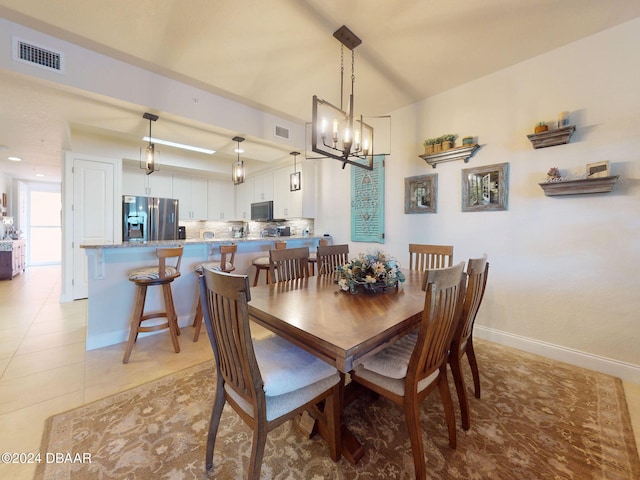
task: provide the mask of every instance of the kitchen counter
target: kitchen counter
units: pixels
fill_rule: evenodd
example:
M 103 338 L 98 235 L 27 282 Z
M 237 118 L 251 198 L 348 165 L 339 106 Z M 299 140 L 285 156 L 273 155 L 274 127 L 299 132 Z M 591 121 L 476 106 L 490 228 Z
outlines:
M 130 326 L 130 320 L 134 305 L 135 287 L 128 279 L 128 273 L 132 270 L 143 267 L 157 265 L 156 248 L 164 246 L 185 245 L 180 270 L 182 275 L 172 283 L 173 298 L 180 327 L 192 326 L 198 299 L 198 285 L 194 267 L 203 262 L 219 260 L 219 244 L 238 243 L 238 250 L 235 257 L 235 274 L 245 274 L 253 278 L 255 271 L 251 261 L 257 257 L 266 256 L 276 241 L 283 240 L 291 247 L 309 247 L 310 251 L 315 251 L 321 236 L 292 237 L 256 237 L 201 239 L 168 241 L 130 242 L 120 242 L 80 245 L 85 251 L 87 259 L 88 296 L 86 349 L 90 350 L 110 345 L 126 342 Z M 145 311 L 149 312 L 164 310 L 159 288 L 149 288 Z M 192 340 L 192 331 L 187 327 L 185 335 L 180 337 L 181 342 Z M 141 333 L 140 337 L 150 334 L 169 334 L 166 330 L 157 332 Z

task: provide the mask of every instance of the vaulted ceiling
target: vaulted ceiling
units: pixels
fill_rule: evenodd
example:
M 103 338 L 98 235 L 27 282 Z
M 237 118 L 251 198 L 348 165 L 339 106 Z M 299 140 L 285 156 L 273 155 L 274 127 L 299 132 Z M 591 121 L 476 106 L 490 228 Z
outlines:
M 636 0 L 379 0 L 63 0 L 0 0 L 0 14 L 2 18 L 230 99 L 244 103 L 301 124 L 310 121 L 312 94 L 339 104 L 340 44 L 331 34 L 345 24 L 363 41 L 355 50 L 356 111 L 370 115 L 385 115 L 399 108 L 640 16 L 640 3 Z M 145 106 L 91 96 L 0 70 L 0 144 L 9 147 L 0 151 L 0 170 L 20 178 L 30 178 L 38 168 L 58 173 L 61 150 L 71 148 L 71 131 L 98 129 L 108 139 L 109 135 L 140 138 L 139 114 Z M 196 143 L 209 134 L 207 143 L 225 155 L 233 146 L 229 136 L 216 125 L 203 125 L 186 118 L 170 117 L 183 143 Z M 285 155 L 289 146 L 266 145 L 256 156 Z M 351 56 L 345 50 L 345 76 L 351 77 Z M 115 122 L 124 112 L 137 118 L 135 122 Z M 25 160 L 19 164 L 7 162 L 6 155 L 19 155 Z

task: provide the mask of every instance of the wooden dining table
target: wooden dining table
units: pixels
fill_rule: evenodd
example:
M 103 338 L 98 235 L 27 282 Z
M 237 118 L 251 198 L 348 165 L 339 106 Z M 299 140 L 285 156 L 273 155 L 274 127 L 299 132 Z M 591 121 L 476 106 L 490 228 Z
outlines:
M 381 350 L 415 328 L 421 319 L 424 306 L 425 294 L 422 290 L 422 272 L 402 269 L 407 280 L 396 287 L 388 287 L 385 292 L 373 293 L 362 291 L 355 294 L 341 290 L 332 277 L 318 276 L 250 288 L 249 316 L 257 323 L 274 332 L 335 367 L 346 374 L 366 358 Z M 360 443 L 343 427 L 343 454 L 355 464 L 363 454 Z

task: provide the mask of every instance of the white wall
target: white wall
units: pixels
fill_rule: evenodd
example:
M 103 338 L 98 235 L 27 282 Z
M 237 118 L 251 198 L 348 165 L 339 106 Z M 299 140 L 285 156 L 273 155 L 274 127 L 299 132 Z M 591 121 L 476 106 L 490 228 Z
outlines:
M 640 256 L 640 58 L 636 53 L 640 40 L 640 20 L 635 20 L 459 87 L 396 112 L 392 112 L 392 156 L 388 157 L 386 172 L 386 244 L 382 247 L 408 265 L 407 243 L 453 243 L 456 262 L 487 253 L 491 264 L 487 293 L 477 320 L 477 335 L 609 373 L 640 383 Z M 509 204 L 506 212 L 460 212 L 462 168 L 509 162 Z M 320 204 L 316 228 L 330 229 L 336 243 L 350 242 L 349 220 L 343 217 L 349 206 L 349 171 L 334 160 L 322 160 L 319 188 Z M 586 164 L 609 159 L 613 175 L 621 175 L 612 193 L 546 198 L 537 183 L 544 181 L 548 169 L 556 165 L 564 175 L 584 174 Z M 477 136 L 482 147 L 467 165 L 461 161 L 441 164 L 434 170 L 417 156 L 423 152 L 422 140 L 445 133 L 456 133 L 460 136 Z M 438 173 L 438 213 L 405 215 L 403 204 L 404 176 Z M 570 144 L 534 150 L 527 136 L 539 120 L 556 121 L 559 111 L 570 111 L 570 123 L 577 126 Z M 352 254 L 366 250 L 373 245 L 351 243 Z

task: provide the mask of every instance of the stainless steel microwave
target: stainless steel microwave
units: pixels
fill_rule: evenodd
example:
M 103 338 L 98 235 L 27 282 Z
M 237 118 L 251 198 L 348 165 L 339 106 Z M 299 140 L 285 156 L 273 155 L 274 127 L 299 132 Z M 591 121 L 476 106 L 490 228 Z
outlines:
M 251 203 L 251 221 L 268 221 L 273 219 L 273 201 L 266 201 L 262 202 Z

